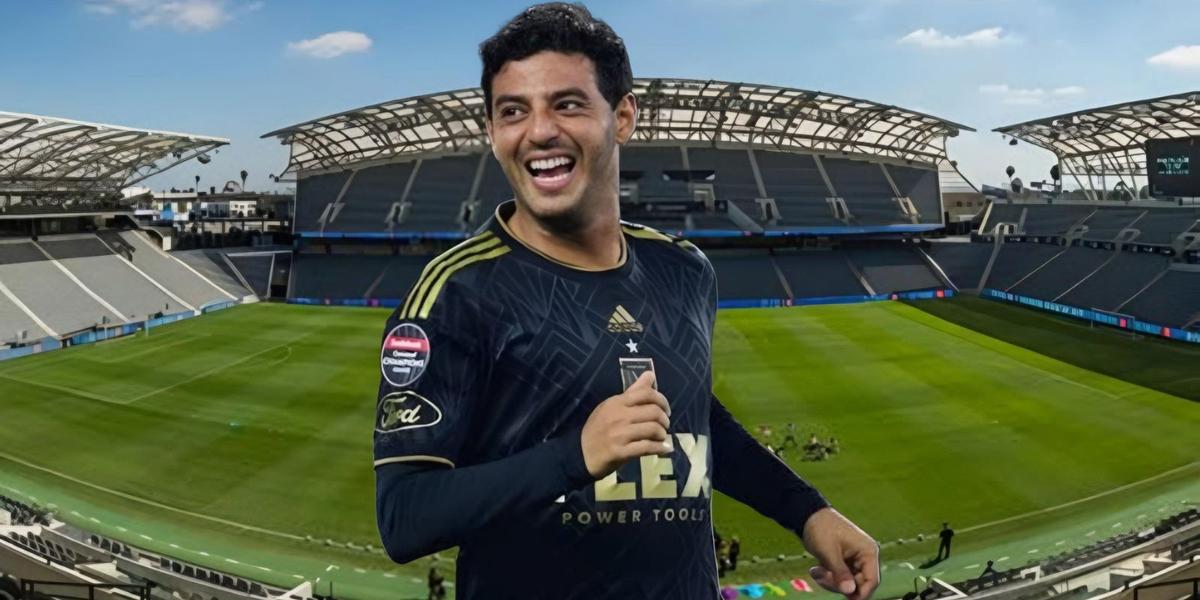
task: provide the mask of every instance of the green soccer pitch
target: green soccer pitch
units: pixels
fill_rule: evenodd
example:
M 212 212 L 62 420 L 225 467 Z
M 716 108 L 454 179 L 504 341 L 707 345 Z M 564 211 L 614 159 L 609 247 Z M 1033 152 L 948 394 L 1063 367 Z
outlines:
M 714 349 L 715 391 L 751 431 L 766 423 L 780 440 L 786 423 L 795 423 L 801 443 L 812 433 L 838 437 L 842 451 L 824 462 L 803 462 L 794 451 L 786 460 L 883 545 L 884 584 L 878 597 L 899 597 L 919 574 L 956 581 L 977 575 L 988 558 L 1004 570 L 1140 527 L 1200 501 L 1199 388 L 1200 349 L 1141 338 L 970 297 L 944 301 L 721 311 Z M 60 518 L 127 543 L 281 586 L 319 578 L 318 591 L 361 600 L 422 596 L 430 558 L 397 568 L 381 553 L 375 527 L 370 438 L 384 310 L 259 304 L 239 307 L 156 329 L 142 335 L 0 363 L 0 494 L 55 507 Z M 722 536 L 739 535 L 743 548 L 739 569 L 724 580 L 729 583 L 778 582 L 803 575 L 811 564 L 795 536 L 718 494 L 713 512 Z M 922 569 L 936 551 L 936 531 L 945 520 L 957 531 L 952 559 Z M 452 574 L 450 551 L 440 564 Z

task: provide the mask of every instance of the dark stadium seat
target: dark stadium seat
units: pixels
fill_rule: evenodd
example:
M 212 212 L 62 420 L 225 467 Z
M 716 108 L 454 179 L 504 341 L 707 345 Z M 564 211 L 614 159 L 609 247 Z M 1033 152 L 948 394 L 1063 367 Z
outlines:
M 1011 288 L 1012 292 L 1037 298 L 1052 300 L 1093 272 L 1114 256 L 1113 251 L 1100 250 L 1083 247 L 1072 247 L 1057 256 L 1042 268 Z
M 395 228 L 399 231 L 424 231 L 455 232 L 464 230 L 464 225 L 459 219 L 462 203 L 467 201 L 480 158 L 477 154 L 423 160 L 406 201 L 411 205 L 403 221 Z
M 490 152 L 487 157 L 479 187 L 476 193 L 476 201 L 479 207 L 472 216 L 471 222 L 473 226 L 478 226 L 484 223 L 494 212 L 497 206 L 503 202 L 513 198 L 513 193 L 501 166 Z
M 908 223 L 912 222 L 904 214 L 895 198 L 891 196 L 879 196 L 867 197 L 847 197 L 845 201 L 852 217 L 852 223 L 859 225 L 876 226 Z
M 846 255 L 839 250 L 814 250 L 777 249 L 773 258 L 784 275 L 795 298 L 851 296 L 860 296 L 868 293 L 859 280 L 850 269 Z
M 110 250 L 96 237 L 90 235 L 81 238 L 45 240 L 39 242 L 40 246 L 55 259 L 62 260 L 73 258 L 100 256 L 106 256 L 111 254 Z
M 1159 279 L 1120 309 L 1152 323 L 1175 327 L 1182 327 L 1200 316 L 1200 272 L 1177 270 L 1169 270 Z
M 716 174 L 714 185 L 717 199 L 729 201 L 750 200 L 760 197 L 748 153 L 744 150 L 732 150 L 689 147 L 687 151 L 690 170 L 713 170 Z M 757 218 L 758 211 L 746 213 L 753 218 Z
M 961 289 L 976 289 L 994 249 L 993 244 L 985 243 L 933 242 L 927 250 L 930 256 L 957 287 Z
M 304 178 L 298 183 L 295 202 L 294 227 L 296 231 L 319 231 L 321 227 L 319 220 L 327 206 L 335 201 L 349 177 L 349 171 L 337 173 L 318 175 Z
M 825 157 L 822 162 L 834 188 L 840 197 L 850 200 L 861 198 L 891 198 L 896 196 L 878 163 L 830 157 Z
M 1028 205 L 1024 226 L 1024 233 L 1030 235 L 1061 235 L 1067 233 L 1072 226 L 1091 215 L 1097 209 L 1092 205 Z
M 0 243 L 0 265 L 14 264 L 47 260 L 46 256 L 41 252 L 31 242 L 6 242 Z
M 1083 235 L 1083 239 L 1101 241 L 1113 241 L 1121 230 L 1134 225 L 1147 213 L 1147 209 L 1135 208 L 1100 208 L 1087 218 L 1083 224 L 1087 226 L 1087 231 Z
M 890 244 L 859 248 L 846 249 L 849 257 L 857 266 L 876 294 L 945 287 L 942 281 L 933 273 L 920 255 L 911 247 L 901 244 Z
M 707 255 L 717 275 L 719 299 L 786 298 L 788 294 L 781 284 L 770 254 L 765 250 L 711 250 Z
M 1168 257 L 1156 254 L 1121 251 L 1098 271 L 1063 294 L 1056 301 L 1079 307 L 1112 310 L 1128 300 L 1168 266 L 1170 261 Z
M 809 155 L 766 151 L 754 151 L 768 197 L 775 198 L 780 214 L 779 226 L 841 226 L 845 224 L 835 218 L 826 201 L 832 195 L 821 177 L 813 158 Z
M 352 232 L 381 232 L 387 229 L 386 219 L 394 202 L 399 202 L 413 168 L 413 162 L 404 162 L 366 168 L 357 171 L 342 200 L 343 205 L 335 218 L 326 224 L 325 231 Z
M 885 165 L 902 196 L 908 197 L 919 213 L 919 223 L 940 223 L 942 219 L 942 211 L 937 170 L 893 165 Z
M 1188 230 L 1200 217 L 1200 208 L 1158 208 L 1147 211 L 1146 215 L 1133 224 L 1132 228 L 1139 230 L 1140 234 L 1133 240 L 1138 243 L 1166 245 L 1170 244 L 1182 233 Z
M 1024 214 L 1028 205 L 1023 205 L 1004 203 L 997 203 L 993 202 L 988 205 L 986 221 L 983 224 L 982 233 L 991 233 L 999 223 L 1008 223 L 1016 227 L 1020 225 Z
M 1002 246 L 988 279 L 985 283 L 986 287 L 1002 290 L 1007 290 L 1034 270 L 1040 267 L 1066 249 L 1062 246 L 1047 244 L 1021 243 L 1007 243 Z
M 690 199 L 686 182 L 670 181 L 664 177 L 664 172 L 684 170 L 683 155 L 679 147 L 658 147 L 628 146 L 621 149 L 621 170 L 624 178 L 625 173 L 636 172 L 642 175 L 637 179 L 640 201 L 645 201 L 657 199 Z

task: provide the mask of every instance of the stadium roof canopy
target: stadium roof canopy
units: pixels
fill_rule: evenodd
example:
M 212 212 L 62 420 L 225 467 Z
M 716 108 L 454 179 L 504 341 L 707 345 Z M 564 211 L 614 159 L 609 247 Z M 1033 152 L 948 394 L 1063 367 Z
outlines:
M 1051 151 L 1063 162 L 1067 172 L 1077 175 L 1146 176 L 1145 144 L 1150 139 L 1200 137 L 1200 90 L 1090 109 L 997 128 L 993 130 Z
M 771 148 L 787 151 L 855 154 L 935 165 L 946 157 L 945 139 L 971 128 L 922 113 L 894 106 L 821 92 L 753 84 L 681 79 L 634 79 L 634 91 L 639 103 L 639 122 L 634 143 L 668 142 L 713 145 L 720 143 Z M 292 149 L 286 172 L 293 174 L 346 168 L 366 162 L 385 162 L 413 155 L 477 151 L 487 146 L 483 90 L 474 88 L 394 100 L 316 119 L 268 133 L 261 137 L 277 137 Z
M 19 195 L 73 195 L 115 192 L 228 143 L 226 139 L 187 134 L 135 129 L 49 117 L 6 112 L 0 112 L 0 193 Z

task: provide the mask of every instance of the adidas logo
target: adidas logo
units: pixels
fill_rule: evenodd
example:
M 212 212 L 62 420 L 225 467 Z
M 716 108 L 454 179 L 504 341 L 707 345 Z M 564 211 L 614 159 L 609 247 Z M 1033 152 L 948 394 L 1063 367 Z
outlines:
M 643 330 L 643 326 L 635 320 L 633 316 L 622 306 L 618 304 L 609 320 L 607 328 L 608 331 L 618 333 L 641 333 Z

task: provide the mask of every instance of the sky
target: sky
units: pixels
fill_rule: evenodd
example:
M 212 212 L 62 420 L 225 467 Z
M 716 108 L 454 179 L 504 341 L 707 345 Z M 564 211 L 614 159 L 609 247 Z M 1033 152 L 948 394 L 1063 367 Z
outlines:
M 1002 184 L 1009 164 L 1027 181 L 1046 179 L 1053 155 L 1029 145 L 1009 146 L 992 128 L 1085 108 L 1200 89 L 1200 0 L 620 0 L 586 3 L 595 15 L 607 21 L 627 43 L 635 76 L 710 79 L 785 86 L 847 95 L 921 111 L 976 128 L 949 141 L 949 154 L 973 183 Z M 477 45 L 528 4 L 510 1 L 124 0 L 0 0 L 0 110 L 230 138 L 207 166 L 193 161 L 147 180 L 151 188 L 191 187 L 199 174 L 202 188 L 238 179 L 240 169 L 249 171 L 247 189 L 280 190 L 268 177 L 286 168 L 287 148 L 260 135 L 281 127 L 381 101 L 479 85 Z

